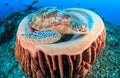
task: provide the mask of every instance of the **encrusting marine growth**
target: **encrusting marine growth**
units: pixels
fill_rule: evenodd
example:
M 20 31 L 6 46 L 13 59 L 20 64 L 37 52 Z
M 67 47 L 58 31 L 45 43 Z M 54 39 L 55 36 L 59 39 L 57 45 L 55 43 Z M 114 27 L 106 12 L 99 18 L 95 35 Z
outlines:
M 54 7 L 43 7 L 37 11 L 27 16 L 23 19 L 19 25 L 16 38 L 16 44 L 14 52 L 16 57 L 18 60 L 20 64 L 22 69 L 27 75 L 28 76 L 34 78 L 45 78 L 49 77 L 54 78 L 82 78 L 86 77 L 86 76 L 90 70 L 95 60 L 99 55 L 102 51 L 104 47 L 106 38 L 106 30 L 104 26 L 104 24 L 101 18 L 95 13 L 89 10 L 76 8 L 70 8 L 62 10 L 60 10 Z

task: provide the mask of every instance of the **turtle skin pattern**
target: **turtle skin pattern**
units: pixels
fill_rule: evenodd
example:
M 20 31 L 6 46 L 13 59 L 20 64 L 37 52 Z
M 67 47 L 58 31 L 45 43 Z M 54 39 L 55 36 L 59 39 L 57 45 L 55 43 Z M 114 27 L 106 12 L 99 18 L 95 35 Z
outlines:
M 23 37 L 27 38 L 27 40 L 34 42 L 36 44 L 44 44 L 53 43 L 59 41 L 64 34 L 84 34 L 88 33 L 87 30 L 88 32 L 88 28 L 86 24 L 82 22 L 81 22 L 78 20 L 73 19 L 72 15 L 69 13 L 62 10 L 60 10 L 54 7 L 45 7 L 37 11 L 33 14 L 32 18 L 29 22 L 29 27 L 34 31 L 26 33 L 22 35 Z

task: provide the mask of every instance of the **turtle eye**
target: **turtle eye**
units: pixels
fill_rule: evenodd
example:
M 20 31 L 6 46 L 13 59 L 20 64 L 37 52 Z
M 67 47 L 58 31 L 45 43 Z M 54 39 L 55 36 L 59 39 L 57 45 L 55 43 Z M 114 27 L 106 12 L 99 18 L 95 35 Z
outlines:
M 77 25 L 73 25 L 72 27 L 73 31 L 77 32 Z

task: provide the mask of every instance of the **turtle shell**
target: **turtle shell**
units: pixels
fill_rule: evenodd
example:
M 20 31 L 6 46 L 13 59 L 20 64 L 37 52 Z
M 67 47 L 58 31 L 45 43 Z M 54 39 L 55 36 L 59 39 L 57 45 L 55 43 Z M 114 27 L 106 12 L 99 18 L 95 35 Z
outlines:
M 71 27 L 67 27 L 71 25 L 72 20 L 70 15 L 64 11 L 60 10 L 59 10 L 56 8 L 44 8 L 44 9 L 37 11 L 32 18 L 32 19 L 29 24 L 31 28 L 35 29 L 36 30 L 45 30 L 43 29 L 55 30 L 61 33 L 64 33 L 66 29 L 70 28 Z

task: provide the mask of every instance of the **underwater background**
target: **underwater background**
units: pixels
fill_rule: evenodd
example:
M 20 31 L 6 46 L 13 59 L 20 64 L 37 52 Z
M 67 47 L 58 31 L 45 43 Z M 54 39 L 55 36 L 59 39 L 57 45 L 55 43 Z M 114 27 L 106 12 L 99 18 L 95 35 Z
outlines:
M 107 32 L 106 45 L 103 51 L 99 57 L 97 59 L 93 65 L 92 69 L 91 70 L 87 77 L 88 78 L 120 78 L 120 4 L 119 6 L 120 2 L 119 0 L 90 0 L 92 1 L 88 0 L 0 0 L 0 78 L 28 78 L 25 74 L 21 69 L 19 64 L 14 55 L 14 51 L 15 41 L 17 28 L 20 22 L 24 17 L 33 12 L 34 12 L 41 7 L 48 6 L 52 6 L 56 7 L 60 9 L 69 8 L 84 8 L 89 9 L 95 12 L 99 15 L 100 15 L 104 22 Z

